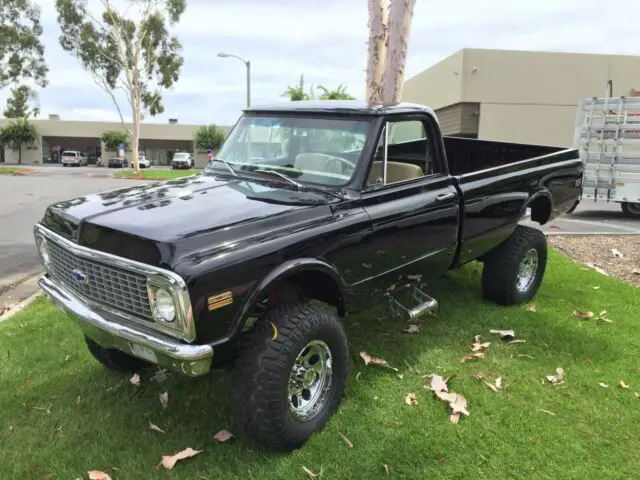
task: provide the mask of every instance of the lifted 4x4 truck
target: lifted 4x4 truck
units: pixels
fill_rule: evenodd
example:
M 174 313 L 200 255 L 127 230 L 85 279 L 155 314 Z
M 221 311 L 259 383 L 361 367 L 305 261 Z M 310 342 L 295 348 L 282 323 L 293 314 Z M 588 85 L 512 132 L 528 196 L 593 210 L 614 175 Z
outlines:
M 340 403 L 347 382 L 350 357 L 342 317 L 371 305 L 373 299 L 388 302 L 393 312 L 411 319 L 434 310 L 438 303 L 408 279 L 389 291 L 398 278 L 438 275 L 477 259 L 484 263 L 482 285 L 485 298 L 505 306 L 531 300 L 541 284 L 547 260 L 547 241 L 541 231 L 518 224 L 527 214 L 541 225 L 566 212 L 579 198 L 583 166 L 576 149 L 502 143 L 441 136 L 436 114 L 425 106 L 406 104 L 378 108 L 355 102 L 291 102 L 245 110 L 215 158 L 202 173 L 185 178 L 89 195 L 49 206 L 35 230 L 35 238 L 46 273 L 39 282 L 46 295 L 76 318 L 91 354 L 109 369 L 131 373 L 154 364 L 191 376 L 206 375 L 214 366 L 231 365 L 231 408 L 236 430 L 273 449 L 290 450 L 302 446 L 310 435 L 322 428 Z

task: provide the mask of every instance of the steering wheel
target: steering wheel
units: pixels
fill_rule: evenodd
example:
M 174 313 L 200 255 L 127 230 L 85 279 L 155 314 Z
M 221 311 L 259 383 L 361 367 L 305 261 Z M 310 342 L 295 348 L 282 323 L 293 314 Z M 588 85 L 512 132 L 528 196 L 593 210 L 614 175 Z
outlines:
M 333 155 L 326 154 L 320 153 L 313 153 L 317 156 L 326 159 L 328 168 L 333 171 L 339 171 L 343 173 L 350 168 L 353 170 L 356 166 L 355 162 L 353 162 L 345 158 Z

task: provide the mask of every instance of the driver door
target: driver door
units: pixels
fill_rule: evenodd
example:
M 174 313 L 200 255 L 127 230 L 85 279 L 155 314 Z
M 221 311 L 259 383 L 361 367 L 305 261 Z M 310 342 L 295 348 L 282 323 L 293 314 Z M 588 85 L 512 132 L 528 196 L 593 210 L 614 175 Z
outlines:
M 439 131 L 433 118 L 425 114 L 413 114 L 402 116 L 390 116 L 385 123 L 362 195 L 363 206 L 370 218 L 373 230 L 368 248 L 368 276 L 359 283 L 372 281 L 383 289 L 396 282 L 401 274 L 419 274 L 424 276 L 445 271 L 452 264 L 457 246 L 459 199 L 443 159 Z

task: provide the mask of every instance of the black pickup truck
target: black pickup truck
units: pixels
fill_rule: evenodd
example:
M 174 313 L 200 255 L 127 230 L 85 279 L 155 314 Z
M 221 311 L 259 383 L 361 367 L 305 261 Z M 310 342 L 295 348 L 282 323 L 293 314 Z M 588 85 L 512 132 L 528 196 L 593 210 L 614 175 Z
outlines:
M 75 317 L 92 355 L 109 369 L 130 373 L 155 364 L 192 376 L 207 374 L 213 366 L 230 365 L 233 427 L 270 448 L 282 450 L 296 449 L 325 424 L 342 400 L 351 358 L 341 318 L 378 300 L 388 302 L 391 311 L 410 319 L 435 310 L 437 303 L 412 279 L 417 273 L 427 278 L 476 260 L 483 262 L 483 296 L 503 306 L 528 301 L 535 295 L 543 278 L 547 259 L 547 241 L 541 231 L 518 224 L 526 215 L 542 225 L 570 209 L 580 194 L 583 165 L 574 149 L 493 142 L 442 136 L 435 113 L 425 106 L 406 104 L 378 108 L 352 101 L 291 102 L 245 110 L 219 152 L 202 173 L 179 179 L 98 193 L 51 205 L 33 231 L 45 272 L 39 283 L 45 294 Z

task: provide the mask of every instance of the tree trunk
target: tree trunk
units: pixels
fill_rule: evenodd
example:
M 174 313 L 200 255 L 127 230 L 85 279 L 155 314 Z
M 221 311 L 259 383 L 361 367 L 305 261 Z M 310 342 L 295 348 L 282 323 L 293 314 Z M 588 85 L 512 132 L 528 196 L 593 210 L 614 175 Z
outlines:
M 384 71 L 381 82 L 382 100 L 382 105 L 391 105 L 399 102 L 401 97 L 404 78 L 406 60 L 408 52 L 408 41 L 413 13 L 416 0 L 392 0 L 389 12 L 387 43 Z
M 369 29 L 368 54 L 366 87 L 366 99 L 369 104 L 380 104 L 382 100 L 381 89 L 381 82 L 382 76 L 385 66 L 385 59 L 387 32 L 387 25 L 389 6 L 389 0 L 368 0 L 369 21 L 368 25 Z
M 140 73 L 137 67 L 135 60 L 132 69 L 132 86 L 131 95 L 132 117 L 133 126 L 131 152 L 132 150 L 132 164 L 139 177 L 141 175 L 139 165 L 138 150 L 140 133 L 141 111 L 141 104 Z
M 19 144 L 18 147 L 18 164 L 22 164 L 22 144 Z

